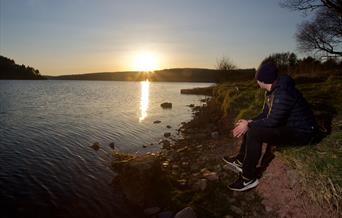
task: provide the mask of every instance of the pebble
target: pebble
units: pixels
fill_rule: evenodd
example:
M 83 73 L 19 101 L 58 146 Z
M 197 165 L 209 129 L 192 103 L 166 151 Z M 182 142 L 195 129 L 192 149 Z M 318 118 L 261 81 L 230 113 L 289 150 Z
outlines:
M 243 214 L 243 210 L 236 206 L 232 205 L 231 204 L 230 208 L 234 213 L 240 216 L 244 215 Z
M 151 216 L 156 214 L 160 212 L 162 210 L 158 207 L 150 207 L 152 208 L 148 208 L 144 209 L 144 214 L 148 216 Z
M 170 132 L 166 132 L 165 134 L 164 132 L 164 137 L 170 137 L 171 135 L 171 133 Z
M 217 181 L 219 178 L 216 172 L 206 172 L 202 174 L 204 175 L 203 176 L 210 181 Z
M 169 128 L 173 128 L 169 125 L 167 125 L 166 128 L 171 129 Z
M 100 149 L 100 144 L 97 142 L 94 143 L 94 144 L 90 146 L 92 148 L 96 151 Z
M 183 186 L 187 184 L 187 180 L 185 179 L 180 179 L 176 181 L 178 182 L 178 183 Z
M 211 135 L 212 138 L 215 139 L 219 138 L 219 132 L 215 131 L 216 132 L 212 132 Z
M 193 186 L 193 190 L 198 191 L 204 191 L 207 187 L 207 179 L 201 179 L 197 181 Z
M 159 120 L 157 120 L 152 123 L 156 124 L 161 123 L 161 121 Z
M 175 218 L 197 218 L 196 214 L 192 208 L 191 207 L 187 207 L 178 212 L 175 216 Z
M 158 218 L 173 218 L 174 214 L 172 211 L 164 211 L 158 214 Z
M 115 143 L 113 142 L 112 141 L 109 145 L 110 148 L 115 149 Z
M 177 153 L 187 150 L 189 148 L 186 146 L 182 148 L 176 150 Z

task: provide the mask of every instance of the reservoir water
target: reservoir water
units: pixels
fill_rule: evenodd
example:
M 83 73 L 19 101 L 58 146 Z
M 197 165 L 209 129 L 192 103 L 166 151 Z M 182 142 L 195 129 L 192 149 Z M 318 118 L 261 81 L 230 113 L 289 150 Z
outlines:
M 181 122 L 190 120 L 192 115 L 188 104 L 200 105 L 200 100 L 204 96 L 188 95 L 180 95 L 180 89 L 187 88 L 211 86 L 209 83 L 178 83 L 95 81 L 68 81 L 48 80 L 46 81 L 0 81 L 0 217 L 135 217 L 136 215 L 122 200 L 121 192 L 112 188 L 111 182 L 115 173 L 110 169 L 111 153 L 112 149 L 108 145 L 114 141 L 116 149 L 126 152 L 135 153 L 157 152 L 160 148 L 157 142 L 162 139 L 165 132 L 170 132 L 175 136 Z M 172 102 L 172 109 L 162 109 L 159 105 L 164 102 Z M 100 150 L 96 151 L 89 147 L 96 142 L 101 144 Z M 154 120 L 160 120 L 162 123 L 154 124 Z M 167 124 L 173 128 L 168 129 Z M 146 149 L 142 147 L 148 145 Z

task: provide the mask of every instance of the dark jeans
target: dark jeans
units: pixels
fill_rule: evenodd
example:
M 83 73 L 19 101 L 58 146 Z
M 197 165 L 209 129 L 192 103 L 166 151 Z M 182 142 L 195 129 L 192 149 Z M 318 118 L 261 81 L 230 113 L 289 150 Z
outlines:
M 245 135 L 241 146 L 240 151 L 237 157 L 243 164 L 243 176 L 250 179 L 256 178 L 256 167 L 260 158 L 262 151 L 262 143 L 268 143 L 267 147 L 266 152 L 271 152 L 272 146 L 270 145 L 275 145 L 279 146 L 284 145 L 302 145 L 310 143 L 313 137 L 313 133 L 304 132 L 296 130 L 292 128 L 284 127 L 277 128 L 251 128 L 247 131 Z

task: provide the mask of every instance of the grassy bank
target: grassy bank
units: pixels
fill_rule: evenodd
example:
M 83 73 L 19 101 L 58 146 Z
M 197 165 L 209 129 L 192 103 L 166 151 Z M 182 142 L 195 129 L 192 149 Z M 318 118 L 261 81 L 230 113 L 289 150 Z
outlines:
M 315 114 L 317 121 L 324 130 L 327 136 L 320 142 L 309 146 L 280 148 L 280 155 L 287 163 L 298 171 L 301 176 L 301 184 L 306 192 L 310 195 L 311 200 L 316 203 L 323 209 L 331 210 L 335 214 L 341 214 L 342 180 L 342 174 L 341 170 L 342 166 L 342 117 L 340 113 L 342 108 L 342 96 L 339 94 L 342 87 L 342 77 L 337 75 L 332 75 L 323 79 L 314 77 L 305 79 L 297 78 L 297 86 L 310 103 Z M 228 119 L 236 120 L 242 118 L 251 118 L 259 113 L 263 103 L 263 92 L 257 88 L 255 81 L 250 81 L 241 83 L 227 83 L 218 85 L 214 90 L 214 99 L 221 105 L 221 109 Z

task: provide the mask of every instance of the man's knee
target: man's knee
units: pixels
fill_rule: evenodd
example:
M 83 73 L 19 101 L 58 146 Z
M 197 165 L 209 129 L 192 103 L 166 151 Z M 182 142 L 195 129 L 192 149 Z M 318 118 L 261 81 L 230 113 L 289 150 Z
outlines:
M 260 138 L 260 129 L 258 128 L 250 128 L 246 133 L 246 135 L 247 139 L 251 139 L 256 140 Z

